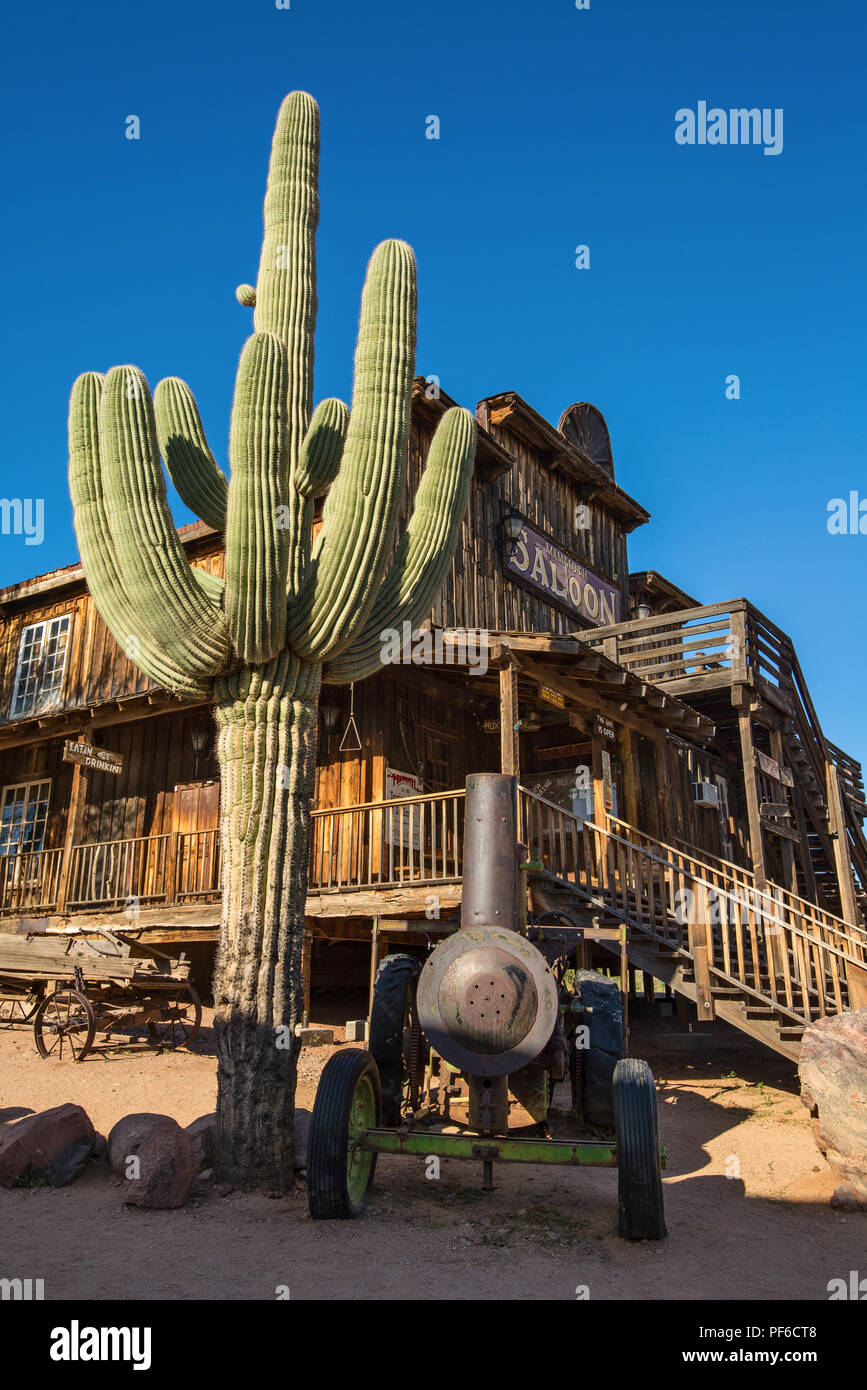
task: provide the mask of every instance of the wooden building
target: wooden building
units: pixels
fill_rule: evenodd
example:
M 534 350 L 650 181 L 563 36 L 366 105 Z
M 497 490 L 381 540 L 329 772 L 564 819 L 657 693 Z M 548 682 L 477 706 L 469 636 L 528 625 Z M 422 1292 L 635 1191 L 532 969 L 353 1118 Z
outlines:
M 744 598 L 705 606 L 656 572 L 628 573 L 627 536 L 650 517 L 616 482 L 605 421 L 592 406 L 571 406 L 555 429 L 512 391 L 480 402 L 474 486 L 454 560 L 424 635 L 395 634 L 391 664 L 355 689 L 323 687 L 308 904 L 307 983 L 367 979 L 367 956 L 388 939 L 423 944 L 455 925 L 461 890 L 463 788 L 468 773 L 502 769 L 519 773 L 523 835 L 536 870 L 533 892 L 544 909 L 547 889 L 574 885 L 576 911 L 591 904 L 604 879 L 629 931 L 632 962 L 688 997 L 792 1055 L 803 1018 L 852 1003 L 863 982 L 866 861 L 862 768 L 823 734 L 791 640 Z M 0 591 L 0 929 L 23 931 L 134 924 L 155 939 L 212 948 L 219 920 L 218 770 L 209 707 L 181 702 L 151 682 L 108 634 L 87 591 L 82 569 L 73 565 Z M 677 922 L 673 894 L 686 888 L 727 900 L 770 901 L 785 944 L 769 966 L 750 963 L 750 936 L 762 912 L 727 935 L 707 920 L 704 947 L 690 924 Z M 406 510 L 447 396 L 416 380 Z M 199 522 L 180 532 L 191 564 L 222 574 L 221 536 Z M 358 943 L 340 954 L 324 943 Z

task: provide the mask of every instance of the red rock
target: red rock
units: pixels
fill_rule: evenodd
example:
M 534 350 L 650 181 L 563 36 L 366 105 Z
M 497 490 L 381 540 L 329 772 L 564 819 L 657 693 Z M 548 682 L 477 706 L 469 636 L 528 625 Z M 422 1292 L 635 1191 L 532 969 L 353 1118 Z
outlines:
M 815 1142 L 841 1181 L 832 1198 L 832 1204 L 848 1210 L 867 1209 L 867 1008 L 818 1020 L 804 1034 L 799 1067 L 803 1102 L 811 1110 Z
M 215 1113 L 201 1116 L 186 1127 L 186 1131 L 192 1143 L 197 1175 L 214 1166 L 216 1143 L 217 1123 Z
M 160 1209 L 180 1207 L 187 1200 L 195 1177 L 196 1168 L 192 1141 L 183 1128 L 171 1117 L 152 1113 L 139 1113 L 126 1116 L 113 1127 L 108 1137 L 108 1157 L 111 1170 L 125 1180 L 124 1204 Z
M 69 1184 L 83 1171 L 91 1155 L 96 1137 L 92 1123 L 83 1108 L 70 1102 L 42 1112 L 27 1116 L 7 1126 L 0 1137 L 0 1185 L 11 1186 L 20 1178 L 27 1176 L 58 1186 Z

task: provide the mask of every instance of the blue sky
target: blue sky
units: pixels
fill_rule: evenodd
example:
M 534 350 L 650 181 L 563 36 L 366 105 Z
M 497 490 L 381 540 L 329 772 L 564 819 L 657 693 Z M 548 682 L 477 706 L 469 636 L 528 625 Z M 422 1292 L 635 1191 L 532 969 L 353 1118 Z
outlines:
M 135 361 L 152 381 L 179 374 L 193 385 L 214 447 L 224 459 L 235 364 L 251 318 L 233 299 L 236 284 L 256 278 L 268 144 L 280 98 L 298 86 L 317 96 L 323 119 L 316 396 L 349 394 L 360 285 L 371 248 L 387 235 L 408 239 L 420 260 L 419 367 L 463 404 L 513 388 L 553 423 L 572 400 L 592 400 L 608 418 L 618 480 L 654 514 L 630 540 L 631 567 L 658 569 L 706 603 L 745 594 L 793 637 L 828 735 L 867 761 L 860 697 L 867 672 L 862 630 L 867 536 L 829 536 L 827 501 L 867 490 L 864 411 L 865 14 L 850 4 L 740 0 L 724 5 L 597 0 L 579 12 L 572 0 L 483 0 L 410 7 L 395 0 L 293 0 L 286 11 L 265 0 L 71 5 L 50 2 L 6 12 L 2 61 L 4 309 L 5 313 L 3 494 L 46 498 L 45 543 L 29 548 L 20 536 L 0 536 L 0 585 L 75 558 L 65 476 L 67 392 L 79 371 Z M 676 145 L 675 110 L 708 106 L 783 108 L 784 149 L 774 157 L 757 147 Z M 590 270 L 575 269 L 575 245 L 590 246 Z M 140 116 L 141 140 L 124 138 L 127 115 Z M 441 139 L 425 139 L 425 117 L 439 115 Z M 725 378 L 740 376 L 741 399 L 726 400 Z

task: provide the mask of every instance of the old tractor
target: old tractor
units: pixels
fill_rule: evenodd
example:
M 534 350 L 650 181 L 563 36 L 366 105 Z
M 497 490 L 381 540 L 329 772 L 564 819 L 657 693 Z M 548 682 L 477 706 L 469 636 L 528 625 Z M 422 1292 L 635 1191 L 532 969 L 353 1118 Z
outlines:
M 439 942 L 423 964 L 411 954 L 387 955 L 377 970 L 367 1049 L 345 1046 L 322 1069 L 307 1144 L 308 1208 L 313 1219 L 351 1218 L 364 1210 L 378 1154 L 475 1160 L 481 1164 L 484 1190 L 492 1190 L 495 1163 L 534 1163 L 618 1168 L 618 1230 L 626 1239 L 662 1239 L 665 1232 L 655 1084 L 647 1063 L 624 1055 L 625 933 L 619 926 L 582 925 L 560 912 L 528 919 L 526 885 L 516 826 L 516 778 L 482 773 L 467 779 L 461 928 Z M 620 938 L 621 980 L 583 967 L 591 941 L 608 937 L 610 950 Z M 554 1110 L 551 1102 L 556 1084 L 568 1085 L 572 1105 Z

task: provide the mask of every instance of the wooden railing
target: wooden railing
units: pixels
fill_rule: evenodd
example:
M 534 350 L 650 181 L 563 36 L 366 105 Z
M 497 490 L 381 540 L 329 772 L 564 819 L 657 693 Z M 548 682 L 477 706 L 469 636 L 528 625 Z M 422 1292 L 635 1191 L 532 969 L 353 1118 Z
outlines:
M 0 915 L 25 914 L 30 911 L 51 912 L 57 901 L 62 855 L 62 849 L 50 849 L 23 852 L 0 856 Z
M 77 845 L 71 853 L 66 903 L 67 911 L 86 909 L 109 910 L 134 902 L 138 905 L 157 905 L 167 900 L 170 892 L 170 833 Z
M 790 640 L 774 624 L 744 598 L 718 604 L 708 605 L 610 626 L 582 635 L 582 641 L 603 649 L 606 655 L 655 684 L 707 677 L 707 684 L 747 681 L 755 675 L 781 690 L 791 684 Z
M 867 940 L 864 933 L 817 909 L 805 914 L 798 900 L 776 887 L 759 892 L 742 872 L 713 867 L 635 832 L 631 838 L 612 829 L 578 819 L 556 805 L 520 787 L 519 792 L 519 834 L 532 856 L 555 878 L 576 888 L 586 901 L 608 908 L 621 920 L 694 961 L 697 981 L 701 973 L 716 987 L 734 987 L 744 995 L 773 1006 L 776 1016 L 802 1024 L 850 1006 L 850 986 L 860 997 L 867 981 Z
M 465 792 L 461 790 L 313 811 L 312 815 L 309 890 L 313 892 L 342 891 L 451 882 L 461 880 Z

